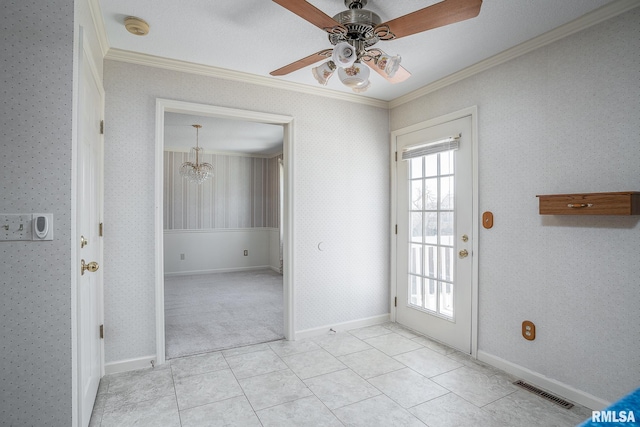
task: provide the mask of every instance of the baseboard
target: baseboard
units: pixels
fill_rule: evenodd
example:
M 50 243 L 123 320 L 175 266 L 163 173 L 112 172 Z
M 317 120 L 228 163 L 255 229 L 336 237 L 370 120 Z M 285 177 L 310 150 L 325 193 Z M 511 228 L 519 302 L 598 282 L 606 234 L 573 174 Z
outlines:
M 308 329 L 295 332 L 295 340 L 319 336 L 328 333 L 332 329 L 337 332 L 346 331 L 359 328 L 385 323 L 390 320 L 390 315 L 388 312 L 387 314 L 340 323 L 327 325 L 315 328 Z
M 226 268 L 203 270 L 186 271 L 178 272 L 168 272 L 164 273 L 164 277 L 168 277 L 186 276 L 193 275 L 201 275 L 215 273 L 239 272 L 246 271 L 268 269 L 274 269 L 268 265 L 264 265 L 262 266 L 239 267 L 233 268 Z
M 135 370 L 144 368 L 148 368 L 152 367 L 152 361 L 155 365 L 157 359 L 155 355 L 152 355 L 144 357 L 113 362 L 105 364 L 105 375 Z
M 282 272 L 281 272 L 279 267 L 269 266 L 268 268 L 277 273 L 282 274 Z
M 529 369 L 483 351 L 478 350 L 478 360 L 500 369 L 538 387 L 593 410 L 601 410 L 609 406 L 609 402 L 556 380 L 545 376 Z

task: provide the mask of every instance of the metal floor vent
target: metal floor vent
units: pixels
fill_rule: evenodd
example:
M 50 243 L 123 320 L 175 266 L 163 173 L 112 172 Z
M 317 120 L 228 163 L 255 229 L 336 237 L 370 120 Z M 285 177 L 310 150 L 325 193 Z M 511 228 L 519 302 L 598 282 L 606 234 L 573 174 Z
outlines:
M 517 381 L 513 383 L 513 384 L 521 387 L 529 391 L 566 409 L 570 409 L 575 405 L 563 399 L 542 390 L 532 385 L 520 380 Z

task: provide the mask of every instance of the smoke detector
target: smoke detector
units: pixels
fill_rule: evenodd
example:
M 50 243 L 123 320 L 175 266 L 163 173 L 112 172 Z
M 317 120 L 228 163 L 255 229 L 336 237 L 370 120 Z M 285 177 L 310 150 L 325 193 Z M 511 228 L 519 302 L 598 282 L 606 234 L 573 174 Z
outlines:
M 149 32 L 149 24 L 145 21 L 136 17 L 130 16 L 124 19 L 125 28 L 131 33 L 135 35 L 142 36 L 146 36 Z

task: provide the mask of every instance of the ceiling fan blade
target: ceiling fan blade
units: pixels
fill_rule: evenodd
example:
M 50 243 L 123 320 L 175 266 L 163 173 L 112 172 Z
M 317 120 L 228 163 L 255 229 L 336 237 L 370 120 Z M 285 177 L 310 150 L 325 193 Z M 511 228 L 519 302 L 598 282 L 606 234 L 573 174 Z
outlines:
M 343 27 L 338 22 L 308 2 L 303 0 L 272 0 L 276 3 L 280 5 L 316 26 L 319 28 L 329 32 L 335 27 Z
M 315 63 L 323 59 L 327 59 L 331 55 L 332 49 L 325 49 L 320 51 L 299 60 L 278 69 L 271 72 L 270 71 L 270 75 L 275 76 L 280 76 L 285 75 L 302 68 Z
M 389 31 L 395 35 L 395 38 L 403 37 L 469 19 L 478 16 L 482 4 L 482 0 L 444 0 L 433 5 L 383 23 L 375 28 L 381 28 L 388 27 Z
M 396 72 L 392 78 L 388 77 L 386 73 L 375 64 L 373 60 L 368 61 L 363 62 L 371 68 L 371 69 L 375 71 L 389 82 L 393 84 L 401 82 L 406 80 L 411 77 L 411 73 L 401 66 L 399 68 Z

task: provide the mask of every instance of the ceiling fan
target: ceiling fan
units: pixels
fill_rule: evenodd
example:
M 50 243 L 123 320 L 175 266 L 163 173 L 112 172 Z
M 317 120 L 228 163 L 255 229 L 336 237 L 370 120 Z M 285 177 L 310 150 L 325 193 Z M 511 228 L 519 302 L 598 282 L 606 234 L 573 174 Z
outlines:
M 348 9 L 339 13 L 332 18 L 305 0 L 272 0 L 280 5 L 328 33 L 329 42 L 335 47 L 322 50 L 271 72 L 272 76 L 282 76 L 315 63 L 323 59 L 331 58 L 311 71 L 320 84 L 324 85 L 337 69 L 341 82 L 356 92 L 365 92 L 370 85 L 369 78 L 369 68 L 374 70 L 389 82 L 396 83 L 406 80 L 411 74 L 400 65 L 400 55 L 391 56 L 373 45 L 379 42 L 396 39 L 476 17 L 480 11 L 482 0 L 446 0 L 383 23 L 377 14 L 364 8 L 368 0 L 343 0 Z M 368 67 L 361 66 L 364 62 Z

